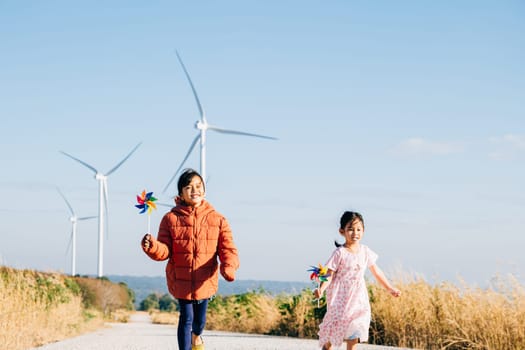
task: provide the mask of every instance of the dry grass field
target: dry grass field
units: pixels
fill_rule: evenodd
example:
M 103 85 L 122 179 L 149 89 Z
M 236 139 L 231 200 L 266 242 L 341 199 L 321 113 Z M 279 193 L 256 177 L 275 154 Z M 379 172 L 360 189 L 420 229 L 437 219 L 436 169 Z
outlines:
M 490 288 L 474 288 L 460 282 L 456 285 L 449 283 L 431 285 L 420 278 L 401 278 L 394 282 L 402 292 L 401 298 L 392 298 L 386 291 L 376 284 L 369 284 L 369 292 L 373 318 L 370 329 L 369 343 L 419 349 L 440 350 L 480 349 L 487 350 L 525 350 L 525 289 L 512 275 L 505 278 L 496 278 Z M 209 307 L 207 329 L 249 333 L 258 333 L 291 336 L 306 338 L 316 338 L 319 324 L 326 310 L 324 304 L 318 309 L 310 291 L 306 290 L 297 295 L 270 296 L 262 292 L 253 292 L 224 297 L 220 296 L 212 300 Z M 169 324 L 177 324 L 177 313 L 154 312 L 152 316 L 154 322 Z
M 104 322 L 116 317 L 120 320 L 125 320 L 129 312 L 117 312 L 118 309 L 125 309 L 125 305 L 130 303 L 127 293 L 122 286 L 115 285 L 107 281 L 92 279 L 74 278 L 55 273 L 46 273 L 29 270 L 17 270 L 0 266 L 0 342 L 2 349 L 17 350 L 22 350 L 59 340 L 102 327 Z
M 370 329 L 370 343 L 418 349 L 441 350 L 479 349 L 484 350 L 525 350 L 525 288 L 512 276 L 494 278 L 489 288 L 472 287 L 460 281 L 457 285 L 445 282 L 433 285 L 417 277 L 391 278 L 402 293 L 401 298 L 393 298 L 377 284 L 370 283 L 368 288 L 372 309 L 372 321 Z M 104 279 L 72 277 L 56 274 L 0 267 L 0 343 L 5 349 L 22 350 L 72 336 L 102 326 L 105 321 L 126 322 L 132 308 L 133 294 L 125 285 L 113 283 Z M 218 296 L 212 299 L 209 305 L 207 329 L 249 333 L 256 333 L 316 339 L 318 327 L 327 308 L 322 302 L 319 309 L 310 289 L 295 295 L 271 295 L 261 290 L 236 295 Z M 154 323 L 177 324 L 178 313 L 152 311 Z
M 447 283 L 431 286 L 423 280 L 417 278 L 397 284 L 403 292 L 402 298 L 394 300 L 375 284 L 371 286 L 370 291 L 374 321 L 371 327 L 371 340 L 383 344 L 425 349 L 491 349 L 512 350 L 525 349 L 525 288 L 512 276 L 494 278 L 491 288 L 471 287 L 461 282 L 457 285 Z

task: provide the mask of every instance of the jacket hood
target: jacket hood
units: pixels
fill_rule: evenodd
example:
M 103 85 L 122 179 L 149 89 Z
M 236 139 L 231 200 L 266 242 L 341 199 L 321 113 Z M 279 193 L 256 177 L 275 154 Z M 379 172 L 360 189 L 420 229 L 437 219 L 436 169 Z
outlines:
M 200 215 L 212 211 L 214 211 L 214 207 L 210 203 L 204 199 L 203 200 L 200 206 L 196 207 L 186 205 L 184 201 L 179 197 L 179 196 L 175 197 L 175 202 L 176 206 L 170 210 L 174 213 L 187 216 L 193 213 Z

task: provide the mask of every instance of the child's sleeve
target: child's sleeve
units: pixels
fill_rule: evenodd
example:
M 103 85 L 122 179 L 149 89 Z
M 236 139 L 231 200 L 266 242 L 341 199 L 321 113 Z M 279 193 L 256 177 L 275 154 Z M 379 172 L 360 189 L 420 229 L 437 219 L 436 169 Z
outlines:
M 373 251 L 370 248 L 366 247 L 366 253 L 367 263 L 367 267 L 369 267 L 375 265 L 378 258 L 378 255 Z
M 231 229 L 226 219 L 222 218 L 220 226 L 219 238 L 218 245 L 218 254 L 220 262 L 220 272 L 223 277 L 228 281 L 233 281 L 235 278 L 235 273 L 239 266 L 239 262 L 238 253 L 237 249 L 234 243 Z
M 328 260 L 325 265 L 325 267 L 333 271 L 337 271 L 338 267 L 340 263 L 341 258 L 341 254 L 340 249 L 336 249 L 332 254 Z

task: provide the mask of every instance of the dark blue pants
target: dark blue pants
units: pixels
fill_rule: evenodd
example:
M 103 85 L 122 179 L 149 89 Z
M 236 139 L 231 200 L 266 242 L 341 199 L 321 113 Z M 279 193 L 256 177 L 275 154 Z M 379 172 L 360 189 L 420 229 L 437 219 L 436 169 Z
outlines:
M 192 333 L 196 335 L 201 335 L 204 329 L 206 321 L 206 315 L 208 303 L 208 299 L 202 300 L 188 300 L 178 299 L 180 312 L 177 336 L 178 334 L 178 340 L 179 350 L 191 350 L 192 342 Z

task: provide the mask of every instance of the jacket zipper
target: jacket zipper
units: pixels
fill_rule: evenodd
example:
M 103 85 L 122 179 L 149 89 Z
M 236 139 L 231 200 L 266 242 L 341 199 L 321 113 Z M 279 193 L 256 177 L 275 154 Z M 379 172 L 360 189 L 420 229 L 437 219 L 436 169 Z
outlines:
M 195 296 L 195 270 L 196 250 L 196 233 L 197 229 L 196 224 L 197 222 L 195 213 L 195 209 L 194 207 L 192 212 L 193 218 L 193 232 L 192 236 L 193 240 L 193 246 L 192 267 L 192 282 L 191 299 L 196 301 Z

